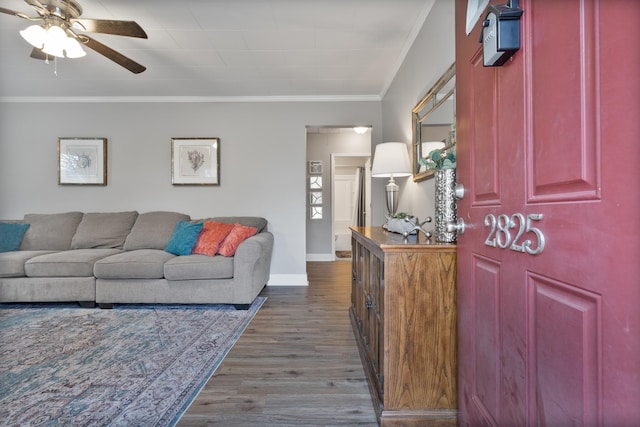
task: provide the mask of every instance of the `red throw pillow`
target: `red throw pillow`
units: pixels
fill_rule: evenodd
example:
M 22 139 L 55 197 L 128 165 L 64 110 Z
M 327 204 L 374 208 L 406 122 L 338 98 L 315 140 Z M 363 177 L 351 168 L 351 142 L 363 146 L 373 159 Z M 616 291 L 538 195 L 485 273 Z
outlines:
M 193 254 L 199 254 L 213 256 L 218 252 L 220 245 L 233 229 L 235 225 L 231 224 L 222 223 L 214 221 L 206 221 L 195 245 L 192 251 Z
M 239 224 L 235 224 L 234 228 L 231 231 L 227 237 L 226 237 L 218 250 L 218 253 L 224 256 L 228 257 L 234 255 L 238 247 L 243 241 L 257 233 L 257 228 L 243 225 Z

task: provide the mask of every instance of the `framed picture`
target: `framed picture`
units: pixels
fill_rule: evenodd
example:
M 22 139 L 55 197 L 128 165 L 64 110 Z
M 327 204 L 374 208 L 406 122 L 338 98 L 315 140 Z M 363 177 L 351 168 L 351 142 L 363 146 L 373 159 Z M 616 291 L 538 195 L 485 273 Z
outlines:
M 323 172 L 323 165 L 322 161 L 309 161 L 309 174 L 322 174 Z
M 309 179 L 309 189 L 312 190 L 322 190 L 322 176 L 310 176 Z
M 107 138 L 91 138 L 65 137 L 58 139 L 58 181 L 59 185 L 107 185 Z
M 172 185 L 220 185 L 220 167 L 219 163 L 220 155 L 220 142 L 219 138 L 172 138 L 171 145 L 172 173 Z
M 309 194 L 309 201 L 310 205 L 321 205 L 323 204 L 322 191 L 310 191 Z

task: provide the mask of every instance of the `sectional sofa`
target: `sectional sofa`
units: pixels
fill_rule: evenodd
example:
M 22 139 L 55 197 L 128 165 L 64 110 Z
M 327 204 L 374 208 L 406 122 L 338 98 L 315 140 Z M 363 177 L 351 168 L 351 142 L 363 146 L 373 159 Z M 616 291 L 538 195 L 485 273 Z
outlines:
M 0 246 L 5 246 L 5 251 L 0 253 L 0 302 L 51 302 L 76 301 L 85 306 L 100 306 L 106 309 L 117 303 L 187 304 L 232 304 L 239 308 L 247 308 L 268 282 L 274 237 L 267 229 L 267 220 L 259 217 L 217 217 L 193 221 L 187 214 L 161 211 L 142 213 L 129 211 L 93 213 L 72 212 L 49 214 L 26 214 L 22 220 L 0 221 Z M 179 225 L 189 227 L 213 224 L 235 224 L 229 228 L 256 230 L 233 241 L 233 246 L 226 245 L 225 255 L 211 252 L 207 255 L 202 254 L 180 253 Z M 16 229 L 24 231 L 18 247 L 6 249 Z M 219 250 L 230 238 L 230 233 L 219 244 Z M 174 248 L 178 241 L 178 253 Z

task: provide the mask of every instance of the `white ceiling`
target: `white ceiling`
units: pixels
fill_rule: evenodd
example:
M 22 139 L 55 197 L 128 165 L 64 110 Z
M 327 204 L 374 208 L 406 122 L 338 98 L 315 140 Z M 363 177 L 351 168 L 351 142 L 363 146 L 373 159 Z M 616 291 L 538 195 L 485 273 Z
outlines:
M 134 20 L 142 26 L 149 36 L 148 40 L 100 34 L 91 36 L 147 67 L 145 72 L 135 75 L 88 48 L 85 58 L 58 60 L 56 64 L 30 58 L 31 47 L 17 32 L 31 24 L 27 20 L 0 13 L 0 98 L 45 97 L 130 97 L 209 98 L 246 97 L 342 99 L 381 99 L 430 10 L 435 0 L 78 0 L 84 10 L 83 18 Z M 35 16 L 33 9 L 21 0 L 0 0 L 0 7 L 16 10 Z

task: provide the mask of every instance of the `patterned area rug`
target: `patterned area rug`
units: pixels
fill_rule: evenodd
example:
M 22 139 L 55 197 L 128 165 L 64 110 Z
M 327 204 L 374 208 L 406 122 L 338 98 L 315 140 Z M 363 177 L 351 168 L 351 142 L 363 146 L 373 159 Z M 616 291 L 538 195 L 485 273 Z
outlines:
M 253 318 L 266 299 L 259 296 L 248 310 L 237 310 L 232 306 L 220 305 L 174 306 L 146 305 L 117 305 L 111 310 L 80 308 L 76 305 L 21 304 L 0 304 L 0 425 L 19 426 L 174 426 Z

